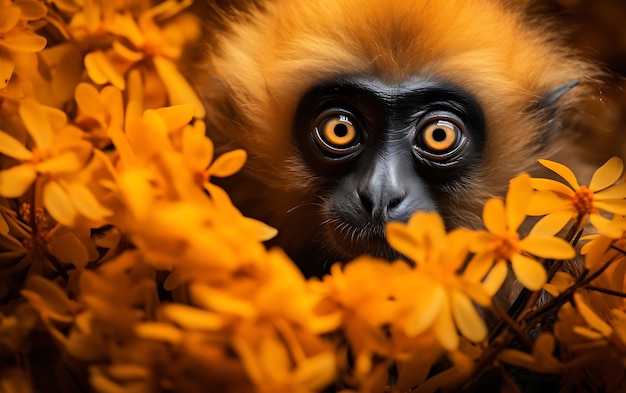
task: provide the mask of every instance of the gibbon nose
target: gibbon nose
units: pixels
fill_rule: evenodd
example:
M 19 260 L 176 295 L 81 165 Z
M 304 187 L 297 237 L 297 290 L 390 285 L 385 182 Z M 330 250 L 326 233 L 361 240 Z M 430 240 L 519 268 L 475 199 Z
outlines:
M 425 183 L 415 171 L 411 163 L 411 158 L 400 155 L 381 155 L 364 171 L 358 174 L 359 178 L 356 188 L 357 199 L 355 203 L 359 205 L 360 215 L 384 224 L 390 221 L 401 221 L 406 222 L 416 210 L 432 211 L 436 208 Z
M 380 187 L 377 194 L 367 190 L 358 191 L 358 195 L 361 205 L 361 206 L 366 214 L 373 218 L 387 220 L 392 217 L 396 216 L 395 211 L 401 204 L 405 197 L 404 193 L 399 190 L 391 189 L 385 189 L 384 187 Z
M 361 174 L 361 180 L 357 188 L 357 193 L 361 208 L 364 214 L 371 218 L 385 222 L 391 220 L 402 220 L 406 219 L 406 206 L 405 199 L 407 196 L 407 182 L 408 178 L 404 161 L 383 156 L 378 158 L 366 172 Z

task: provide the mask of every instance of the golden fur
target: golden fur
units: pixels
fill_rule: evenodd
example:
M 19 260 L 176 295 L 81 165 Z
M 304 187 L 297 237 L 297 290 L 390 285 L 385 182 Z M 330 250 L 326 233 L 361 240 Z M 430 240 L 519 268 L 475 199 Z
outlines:
M 487 132 L 483 161 L 463 188 L 442 203 L 441 213 L 450 225 L 475 225 L 485 199 L 490 195 L 501 193 L 510 178 L 534 164 L 538 156 L 547 157 L 547 152 L 537 142 L 546 131 L 546 122 L 568 124 L 586 84 L 593 75 L 592 68 L 572 56 L 544 29 L 530 25 L 524 14 L 510 4 L 491 0 L 275 0 L 234 17 L 211 50 L 206 72 L 213 79 L 201 89 L 206 98 L 212 138 L 228 142 L 228 148 L 243 147 L 251 155 L 242 178 L 234 180 L 241 187 L 229 190 L 245 212 L 278 227 L 281 232 L 278 242 L 294 254 L 307 238 L 316 238 L 320 221 L 303 222 L 303 217 L 316 215 L 322 193 L 317 187 L 318 179 L 297 154 L 291 138 L 294 112 L 299 100 L 308 89 L 324 80 L 343 75 L 373 76 L 388 83 L 401 83 L 415 76 L 443 80 L 461 87 L 476 97 L 484 112 Z M 549 116 L 533 109 L 546 93 L 573 80 L 583 82 L 559 99 Z

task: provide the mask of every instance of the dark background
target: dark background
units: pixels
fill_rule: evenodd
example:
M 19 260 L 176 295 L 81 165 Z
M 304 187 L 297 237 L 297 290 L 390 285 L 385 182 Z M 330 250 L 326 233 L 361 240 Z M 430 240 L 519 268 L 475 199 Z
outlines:
M 606 73 L 596 99 L 590 100 L 587 108 L 590 123 L 588 131 L 581 136 L 581 142 L 586 148 L 590 148 L 594 159 L 602 161 L 609 156 L 616 155 L 626 159 L 626 0 L 546 0 L 535 2 L 538 4 L 533 11 L 543 17 L 547 16 L 555 21 L 558 28 L 569 45 L 579 51 L 581 55 L 592 59 L 598 63 Z

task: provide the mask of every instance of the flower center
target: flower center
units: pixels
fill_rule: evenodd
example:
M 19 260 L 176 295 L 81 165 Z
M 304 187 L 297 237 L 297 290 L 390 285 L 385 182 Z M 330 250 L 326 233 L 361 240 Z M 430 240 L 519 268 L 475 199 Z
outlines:
M 519 239 L 519 235 L 516 231 L 512 233 L 502 234 L 495 239 L 495 245 L 494 250 L 495 258 L 498 259 L 511 260 L 512 256 L 520 252 L 520 248 L 518 247 Z
M 210 178 L 208 171 L 204 170 L 199 170 L 193 172 L 194 181 L 201 187 L 205 184 L 204 183 L 208 182 Z
M 50 158 L 51 156 L 50 152 L 45 150 L 40 149 L 36 147 L 32 149 L 33 156 L 31 161 L 33 162 L 31 163 L 37 164 L 42 162 Z
M 594 198 L 594 193 L 585 186 L 581 186 L 576 192 L 572 200 L 572 203 L 576 211 L 577 217 L 582 217 L 590 214 L 595 211 L 593 204 Z

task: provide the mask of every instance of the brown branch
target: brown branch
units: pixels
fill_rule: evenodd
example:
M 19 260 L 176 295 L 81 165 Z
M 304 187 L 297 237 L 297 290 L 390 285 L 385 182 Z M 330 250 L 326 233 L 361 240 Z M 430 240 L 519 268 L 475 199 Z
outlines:
M 613 296 L 619 297 L 626 298 L 626 293 L 609 289 L 595 286 L 593 285 L 588 285 L 584 288 L 591 290 L 598 292 L 599 292 Z

